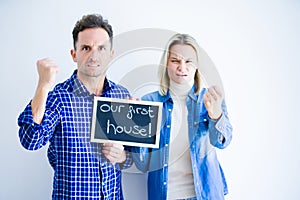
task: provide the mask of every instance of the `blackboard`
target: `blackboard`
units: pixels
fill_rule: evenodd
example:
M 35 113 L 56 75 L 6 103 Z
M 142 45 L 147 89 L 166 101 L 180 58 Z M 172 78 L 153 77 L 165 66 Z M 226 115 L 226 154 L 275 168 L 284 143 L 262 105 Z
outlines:
M 159 148 L 160 131 L 162 108 L 162 103 L 158 102 L 142 101 L 123 99 L 117 99 L 101 97 L 94 97 L 93 111 L 91 127 L 91 141 L 96 142 L 103 143 L 111 141 L 125 145 L 132 146 Z

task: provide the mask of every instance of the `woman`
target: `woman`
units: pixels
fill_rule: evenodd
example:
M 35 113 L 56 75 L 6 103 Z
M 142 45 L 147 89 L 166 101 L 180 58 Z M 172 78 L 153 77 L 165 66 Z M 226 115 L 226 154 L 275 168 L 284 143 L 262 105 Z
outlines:
M 144 172 L 148 172 L 148 200 L 182 199 L 215 200 L 224 199 L 224 195 L 227 194 L 227 186 L 223 172 L 217 158 L 215 147 L 222 149 L 228 146 L 232 137 L 232 127 L 229 121 L 222 93 L 218 87 L 214 86 L 207 89 L 202 87 L 198 63 L 200 50 L 198 44 L 191 36 L 183 34 L 176 34 L 169 41 L 161 60 L 159 72 L 160 80 L 160 90 L 146 95 L 141 100 L 163 102 L 163 111 L 160 144 L 159 149 L 143 148 L 134 148 L 133 158 L 138 169 Z

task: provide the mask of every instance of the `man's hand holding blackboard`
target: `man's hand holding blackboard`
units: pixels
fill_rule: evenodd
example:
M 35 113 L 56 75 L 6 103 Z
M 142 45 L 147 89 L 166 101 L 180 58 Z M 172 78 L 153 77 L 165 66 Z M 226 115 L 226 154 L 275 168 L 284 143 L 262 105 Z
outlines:
M 123 163 L 126 159 L 126 154 L 124 148 L 125 147 L 121 144 L 113 143 L 104 143 L 102 147 L 102 152 L 107 159 L 113 164 L 119 163 Z

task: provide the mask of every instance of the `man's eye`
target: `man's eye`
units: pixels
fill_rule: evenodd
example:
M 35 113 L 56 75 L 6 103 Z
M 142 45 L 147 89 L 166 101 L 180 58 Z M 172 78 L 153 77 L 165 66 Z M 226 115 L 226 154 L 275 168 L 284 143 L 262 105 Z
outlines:
M 179 63 L 179 61 L 177 60 L 171 60 L 172 63 Z
M 103 46 L 102 46 L 100 47 L 99 48 L 100 51 L 105 51 L 107 49 Z
M 84 51 L 90 50 L 89 49 L 89 47 L 86 46 L 81 49 Z

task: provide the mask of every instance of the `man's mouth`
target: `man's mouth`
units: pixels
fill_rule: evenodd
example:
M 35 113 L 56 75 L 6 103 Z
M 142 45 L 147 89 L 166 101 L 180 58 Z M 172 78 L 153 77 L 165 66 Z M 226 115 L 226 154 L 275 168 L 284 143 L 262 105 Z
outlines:
M 86 66 L 91 67 L 99 67 L 99 65 L 97 64 L 89 64 Z

